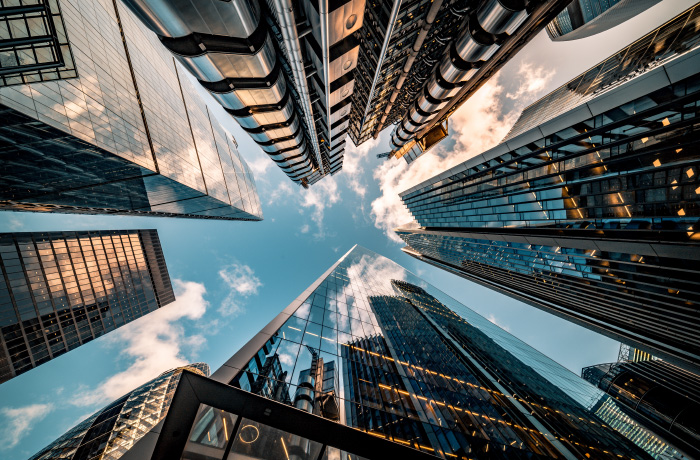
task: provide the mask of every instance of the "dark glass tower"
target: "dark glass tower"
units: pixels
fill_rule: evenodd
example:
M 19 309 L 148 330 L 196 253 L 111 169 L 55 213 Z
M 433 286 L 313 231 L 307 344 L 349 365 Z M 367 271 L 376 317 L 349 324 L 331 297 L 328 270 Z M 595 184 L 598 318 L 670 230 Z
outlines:
M 69 430 L 62 436 L 30 458 L 30 460 L 118 460 L 135 444 L 167 415 L 176 388 L 184 370 L 206 377 L 210 375 L 209 366 L 205 363 L 196 363 L 167 371 L 149 382 L 144 384 L 105 407 Z
M 0 233 L 0 382 L 6 381 L 100 336 L 174 301 L 175 299 L 158 235 L 156 230 L 110 230 L 102 231 L 51 232 L 45 233 Z
M 605 31 L 614 27 L 635 16 L 661 1 L 662 0 L 573 0 L 554 20 L 547 25 L 547 33 L 552 41 L 564 41 L 585 38 Z
M 700 161 L 698 121 L 700 97 L 700 9 L 694 7 L 527 108 L 503 143 L 484 153 L 400 194 L 418 224 L 396 230 L 407 245 L 405 252 L 424 261 L 629 344 L 671 362 L 698 371 L 700 367 L 700 316 L 697 262 L 700 258 L 699 232 Z
M 593 412 L 596 405 L 605 404 L 616 410 L 617 404 L 604 393 L 388 259 L 356 246 L 339 260 L 213 375 L 213 383 L 194 378 L 176 394 L 171 412 L 155 440 L 137 447 L 140 458 L 198 458 L 206 451 L 210 460 L 228 458 L 226 452 L 255 454 L 261 458 L 315 458 L 314 443 L 337 447 L 352 431 L 355 443 L 340 448 L 370 458 L 441 458 L 445 459 L 500 458 L 615 459 L 682 458 L 678 451 L 620 412 L 604 421 Z M 215 437 L 204 435 L 216 427 L 234 426 Z M 641 432 L 643 442 L 628 439 L 624 433 Z M 205 416 L 211 407 L 217 408 L 215 421 Z M 366 449 L 376 442 L 383 451 Z M 313 422 L 313 432 L 305 428 Z M 326 454 L 323 458 L 342 458 Z
M 700 458 L 700 376 L 686 371 L 662 360 L 646 360 L 644 361 L 623 361 L 587 367 L 582 370 L 582 377 L 614 398 L 622 410 L 639 423 L 651 429 L 685 452 L 691 458 Z
M 102 214 L 122 214 L 236 220 L 262 220 L 262 214 L 252 173 L 239 153 L 235 139 L 216 120 L 183 69 L 163 47 L 160 42 L 120 1 L 66 0 L 0 1 L 0 210 Z M 19 72 L 6 73 L 6 66 L 20 66 Z

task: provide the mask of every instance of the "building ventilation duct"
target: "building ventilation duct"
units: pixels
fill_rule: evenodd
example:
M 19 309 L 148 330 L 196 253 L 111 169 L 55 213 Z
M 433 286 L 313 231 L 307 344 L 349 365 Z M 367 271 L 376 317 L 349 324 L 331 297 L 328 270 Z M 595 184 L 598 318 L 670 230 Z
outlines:
M 450 47 L 449 52 L 442 60 L 434 73 L 430 77 L 419 96 L 409 110 L 407 114 L 392 132 L 392 144 L 397 149 L 404 145 L 456 95 L 460 89 L 477 71 L 482 64 L 490 59 L 507 37 L 515 32 L 528 16 L 524 0 L 488 0 L 469 17 L 467 30 Z

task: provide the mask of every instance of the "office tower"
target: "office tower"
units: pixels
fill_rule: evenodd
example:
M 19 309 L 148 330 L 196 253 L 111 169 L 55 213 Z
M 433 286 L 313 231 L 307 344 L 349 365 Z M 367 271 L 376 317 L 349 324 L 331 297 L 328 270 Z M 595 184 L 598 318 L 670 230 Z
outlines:
M 235 139 L 217 121 L 190 81 L 187 73 L 124 5 L 117 1 L 67 0 L 0 2 L 0 45 L 0 209 L 9 210 L 98 214 L 120 214 L 246 220 L 262 220 L 262 214 L 252 174 L 238 152 Z M 24 71 L 5 74 L 6 64 L 12 67 L 18 58 Z M 41 66 L 55 61 L 59 51 L 63 64 L 56 69 Z M 2 48 L 10 41 L 16 44 L 12 49 Z M 55 29 L 47 37 L 45 29 Z M 15 35 L 6 40 L 4 34 Z
M 158 235 L 156 230 L 109 230 L 105 231 L 78 231 L 35 233 L 0 233 L 0 384 L 10 379 L 174 301 L 174 295 Z
M 684 370 L 661 360 L 629 361 L 622 360 L 615 363 L 600 364 L 583 368 L 582 377 L 608 394 L 627 415 L 642 425 L 647 427 L 675 446 L 683 450 L 689 458 L 700 458 L 700 452 L 700 387 L 700 376 Z
M 625 418 L 625 426 L 646 431 L 646 442 L 640 447 L 602 421 L 590 409 L 602 401 L 616 407 L 616 403 L 601 391 L 390 260 L 356 245 L 330 268 L 214 374 L 211 381 L 193 378 L 178 389 L 169 415 L 158 431 L 129 458 L 201 458 L 220 459 L 244 453 L 258 459 L 256 452 L 267 452 L 263 458 L 317 458 L 309 443 L 327 444 L 366 458 L 549 458 L 652 459 L 650 452 L 660 452 L 667 458 L 682 458 L 674 447 L 660 442 L 653 433 Z M 358 442 L 340 447 L 350 426 Z M 366 449 L 377 441 L 386 449 L 383 453 Z M 285 388 L 283 392 L 259 391 L 256 396 L 251 389 Z M 279 365 L 277 372 L 265 371 Z M 309 431 L 310 422 L 319 427 Z
M 209 366 L 205 363 L 195 363 L 167 371 L 108 405 L 69 430 L 62 436 L 30 458 L 30 460 L 51 460 L 55 459 L 76 460 L 82 459 L 99 460 L 115 460 L 120 458 L 137 442 L 167 415 L 176 388 L 184 371 L 192 372 L 205 377 L 210 375 Z
M 551 41 L 565 41 L 585 38 L 608 30 L 628 20 L 660 2 L 660 0 L 573 0 L 556 18 L 547 25 L 546 29 Z
M 405 124 L 395 139 L 397 150 L 420 128 L 419 141 L 411 141 L 407 149 L 420 144 L 426 150 L 446 136 L 446 117 L 564 8 L 568 1 L 487 0 L 348 1 L 337 2 L 302 0 L 236 0 L 224 3 L 216 0 L 170 4 L 161 0 L 123 0 L 162 42 L 239 123 L 292 180 L 306 187 L 341 169 L 347 132 L 356 145 L 378 135 L 381 130 L 400 121 Z M 462 31 L 467 31 L 458 41 L 458 49 L 451 41 Z
M 700 373 L 700 317 L 696 262 L 700 259 L 697 228 L 700 161 L 698 154 L 697 103 L 700 98 L 700 15 L 696 5 L 527 108 L 504 141 L 496 147 L 402 193 L 401 198 L 417 222 L 397 230 L 409 255 L 596 331 L 689 370 Z

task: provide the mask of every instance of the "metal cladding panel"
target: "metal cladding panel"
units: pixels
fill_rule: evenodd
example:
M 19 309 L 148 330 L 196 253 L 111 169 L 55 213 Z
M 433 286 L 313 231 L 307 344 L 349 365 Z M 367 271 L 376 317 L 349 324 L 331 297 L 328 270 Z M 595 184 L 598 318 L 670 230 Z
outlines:
M 354 87 L 355 80 L 354 79 L 339 88 L 335 91 L 331 93 L 330 98 L 330 105 L 333 106 L 339 103 L 352 94 Z
M 360 48 L 359 43 L 358 45 L 330 62 L 329 67 L 329 80 L 332 82 L 346 74 L 351 72 L 356 68 L 358 56 Z
M 593 116 L 587 104 L 584 104 L 573 109 L 546 122 L 539 126 L 542 135 L 547 136 L 585 120 Z
M 331 46 L 348 37 L 361 28 L 363 24 L 365 5 L 365 0 L 352 0 L 329 12 L 328 17 L 328 35 L 329 45 Z
M 594 116 L 621 105 L 626 102 L 632 100 L 666 86 L 670 85 L 671 83 L 663 67 L 658 67 L 642 75 L 623 85 L 611 90 L 592 100 L 586 103 Z

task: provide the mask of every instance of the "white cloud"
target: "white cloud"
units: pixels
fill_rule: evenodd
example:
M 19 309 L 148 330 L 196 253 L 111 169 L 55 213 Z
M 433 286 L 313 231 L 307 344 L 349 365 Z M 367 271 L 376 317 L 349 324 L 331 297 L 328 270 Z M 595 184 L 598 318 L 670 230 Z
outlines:
M 370 139 L 359 146 L 355 146 L 353 142 L 349 142 L 344 154 L 342 176 L 346 180 L 348 187 L 356 193 L 359 198 L 363 199 L 367 192 L 367 186 L 360 180 L 364 173 L 364 161 L 368 158 L 369 152 L 379 145 L 381 138 L 379 137 L 376 139 Z
M 505 95 L 510 99 L 519 100 L 522 98 L 527 98 L 527 100 L 532 100 L 532 95 L 536 95 L 542 93 L 550 84 L 555 74 L 555 70 L 549 69 L 543 66 L 539 67 L 530 62 L 522 62 L 517 72 L 517 74 L 520 79 L 518 88 L 513 92 L 509 92 Z
M 304 208 L 310 208 L 312 212 L 311 218 L 317 226 L 317 231 L 312 235 L 318 239 L 322 239 L 327 236 L 325 226 L 323 221 L 326 207 L 328 208 L 340 201 L 340 196 L 337 183 L 333 177 L 326 177 L 309 188 L 302 191 L 300 205 Z
M 258 293 L 258 289 L 262 286 L 262 282 L 255 275 L 253 269 L 246 265 L 235 263 L 225 267 L 219 271 L 219 275 L 226 285 L 230 290 L 227 296 L 222 303 L 218 310 L 223 316 L 234 316 L 240 314 L 243 310 L 243 299 Z
M 504 325 L 492 314 L 490 314 L 486 319 L 494 324 L 498 326 L 506 331 L 510 332 L 510 328 L 508 326 Z
M 268 198 L 267 204 L 270 205 L 277 203 L 284 203 L 287 199 L 289 197 L 294 194 L 295 191 L 289 181 L 285 180 L 279 182 L 276 188 L 273 189 Z
M 108 378 L 92 390 L 81 392 L 74 396 L 74 404 L 80 406 L 91 406 L 112 401 L 150 380 L 166 370 L 185 365 L 190 362 L 184 355 L 184 347 L 193 352 L 203 345 L 205 338 L 201 335 L 186 335 L 182 320 L 196 320 L 201 318 L 209 305 L 204 298 L 206 290 L 203 284 L 178 280 L 173 281 L 177 300 L 126 325 L 105 336 L 105 341 L 120 348 L 124 356 L 134 360 L 127 369 Z
M 507 94 L 501 82 L 502 72 L 496 75 L 480 89 L 450 117 L 451 139 L 455 141 L 454 149 L 448 151 L 445 146 L 448 139 L 409 165 L 403 159 L 387 161 L 375 170 L 374 177 L 379 183 L 381 195 L 371 203 L 375 227 L 382 229 L 391 240 L 400 243 L 400 239 L 393 230 L 397 227 L 412 221 L 412 217 L 400 199 L 399 193 L 481 153 L 498 144 L 508 132 L 522 109 L 537 98 L 551 80 L 554 72 L 530 65 L 523 64 L 513 78 L 519 79 L 516 92 Z M 505 99 L 515 99 L 514 109 L 504 113 L 504 103 Z
M 24 227 L 24 223 L 20 220 L 17 218 L 13 217 L 11 218 L 10 218 L 8 222 L 8 226 L 11 231 L 16 231 L 21 229 Z
M 266 156 L 258 156 L 255 160 L 246 162 L 253 173 L 257 182 L 258 179 L 265 180 L 265 175 L 269 169 L 273 166 L 274 162 Z
M 301 228 L 300 231 L 305 234 L 309 232 L 310 230 L 310 226 L 308 224 L 304 224 Z
M 4 408 L 0 409 L 0 414 L 5 419 L 0 430 L 0 449 L 4 450 L 14 448 L 20 441 L 20 440 L 31 432 L 33 425 L 45 418 L 54 408 L 53 404 L 32 404 L 27 406 L 16 408 Z

